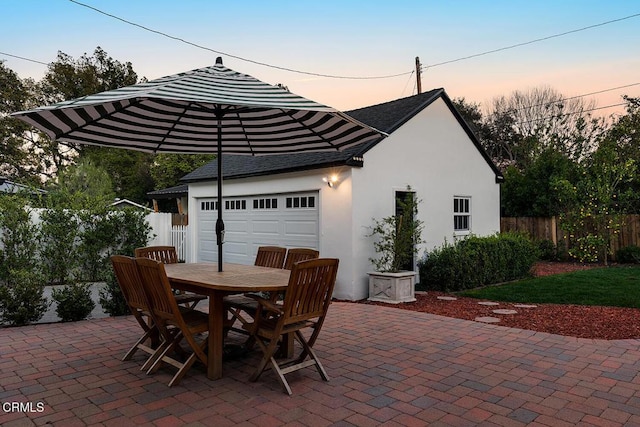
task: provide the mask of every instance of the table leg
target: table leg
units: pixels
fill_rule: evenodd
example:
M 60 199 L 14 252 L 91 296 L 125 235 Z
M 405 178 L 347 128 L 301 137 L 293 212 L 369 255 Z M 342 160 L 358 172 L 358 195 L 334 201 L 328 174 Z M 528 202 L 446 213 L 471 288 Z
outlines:
M 215 292 L 209 296 L 209 324 L 208 347 L 208 362 L 207 377 L 212 380 L 218 379 L 222 377 L 222 366 L 224 338 L 223 334 L 224 318 L 225 314 L 223 308 L 223 294 Z

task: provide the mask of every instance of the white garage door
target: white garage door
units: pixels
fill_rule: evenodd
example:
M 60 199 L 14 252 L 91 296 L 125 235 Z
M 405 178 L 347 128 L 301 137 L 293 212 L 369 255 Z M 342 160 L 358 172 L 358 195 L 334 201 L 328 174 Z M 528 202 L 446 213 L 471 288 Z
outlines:
M 258 246 L 270 246 L 319 248 L 319 202 L 318 191 L 307 193 L 294 193 L 224 198 L 223 218 L 225 226 L 225 242 L 223 246 L 223 258 L 225 262 L 253 264 Z M 198 208 L 198 261 L 217 261 L 217 246 L 215 232 L 215 224 L 217 217 L 217 204 L 214 197 L 209 199 L 199 199 Z

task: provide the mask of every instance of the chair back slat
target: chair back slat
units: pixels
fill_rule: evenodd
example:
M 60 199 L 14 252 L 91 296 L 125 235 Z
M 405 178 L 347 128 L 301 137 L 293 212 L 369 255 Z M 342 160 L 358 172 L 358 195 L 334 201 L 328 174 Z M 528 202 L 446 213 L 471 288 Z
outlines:
M 258 250 L 254 265 L 259 266 L 275 268 L 282 268 L 284 263 L 285 256 L 287 251 L 286 248 L 273 246 L 262 246 L 258 248 Z
M 315 259 L 319 257 L 319 251 L 314 249 L 306 248 L 292 248 L 287 251 L 286 259 L 284 264 L 284 268 L 288 270 L 292 270 L 293 266 L 296 262 L 303 261 L 311 259 Z
M 113 255 L 111 259 L 117 281 L 128 305 L 132 310 L 135 309 L 145 311 L 149 311 L 149 305 L 142 281 L 135 263 L 134 258 L 121 255 Z
M 171 288 L 163 263 L 149 258 L 140 257 L 135 259 L 149 303 L 152 313 L 164 321 L 177 322 L 180 315 L 179 309 Z
M 294 264 L 285 296 L 283 307 L 284 325 L 325 316 L 329 306 L 335 284 L 339 260 L 325 258 L 302 261 Z
M 135 257 L 138 258 L 143 257 L 152 259 L 161 262 L 165 264 L 169 264 L 178 263 L 178 257 L 177 252 L 174 246 L 147 246 L 149 247 L 135 248 Z

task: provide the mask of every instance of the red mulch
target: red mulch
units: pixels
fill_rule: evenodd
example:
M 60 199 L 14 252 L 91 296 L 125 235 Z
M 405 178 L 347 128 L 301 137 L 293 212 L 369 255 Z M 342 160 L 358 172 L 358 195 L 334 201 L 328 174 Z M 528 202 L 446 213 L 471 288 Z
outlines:
M 478 317 L 495 317 L 501 319 L 498 325 L 575 337 L 607 340 L 640 338 L 640 309 L 592 306 L 545 304 L 536 304 L 536 308 L 515 308 L 513 303 L 500 302 L 498 306 L 484 306 L 478 304 L 481 300 L 456 296 L 457 300 L 453 301 L 439 300 L 437 296 L 452 296 L 441 292 L 430 291 L 425 294 L 421 293 L 416 294 L 416 302 L 399 304 L 395 307 L 462 319 L 473 320 Z M 593 266 L 573 263 L 541 262 L 534 266 L 533 275 L 540 276 L 593 268 Z M 496 309 L 515 309 L 518 314 L 503 315 L 492 313 Z M 363 303 L 391 306 L 388 304 L 363 301 Z

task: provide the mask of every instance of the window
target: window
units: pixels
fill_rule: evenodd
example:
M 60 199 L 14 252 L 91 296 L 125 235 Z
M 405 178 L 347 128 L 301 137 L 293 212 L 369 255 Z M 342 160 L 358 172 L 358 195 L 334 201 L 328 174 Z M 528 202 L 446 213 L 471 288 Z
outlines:
M 278 209 L 277 198 L 261 198 L 259 199 L 253 199 L 253 209 Z
M 225 210 L 246 210 L 246 200 L 226 200 L 225 203 Z
M 292 208 L 296 209 L 303 208 L 315 208 L 315 196 L 310 196 L 306 197 L 286 197 L 286 208 L 290 209 Z
M 217 210 L 217 205 L 218 207 L 217 201 L 210 201 L 204 202 L 205 201 L 201 202 L 201 211 L 213 211 Z
M 453 208 L 454 216 L 454 231 L 470 231 L 471 221 L 470 201 L 471 197 L 460 197 L 456 196 L 454 199 L 454 204 Z

